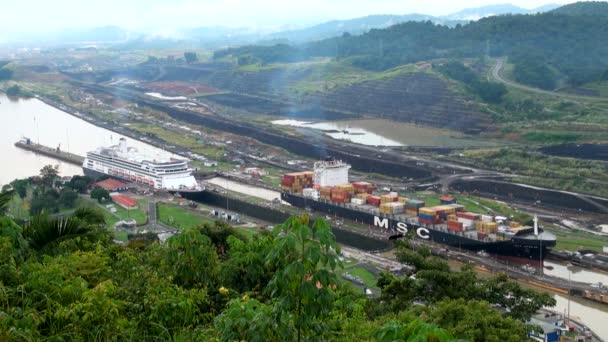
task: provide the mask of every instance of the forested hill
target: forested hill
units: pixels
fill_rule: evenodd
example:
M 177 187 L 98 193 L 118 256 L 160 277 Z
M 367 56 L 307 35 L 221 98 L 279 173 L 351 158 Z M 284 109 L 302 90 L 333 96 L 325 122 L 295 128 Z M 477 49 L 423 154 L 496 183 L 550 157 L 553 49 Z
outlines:
M 604 1 L 590 1 L 586 2 L 578 2 L 573 4 L 565 5 L 553 10 L 551 12 L 556 14 L 577 15 L 605 16 L 608 16 L 608 2 Z
M 551 89 L 561 82 L 576 85 L 600 79 L 607 75 L 608 63 L 608 17 L 551 13 L 533 15 L 510 15 L 490 17 L 465 25 L 452 28 L 427 22 L 408 22 L 380 30 L 372 30 L 365 34 L 356 36 L 347 34 L 337 37 L 303 45 L 291 46 L 285 45 L 268 47 L 252 46 L 222 50 L 215 53 L 216 58 L 233 55 L 241 57 L 238 63 L 260 62 L 264 63 L 297 61 L 313 57 L 336 57 L 347 61 L 358 67 L 369 70 L 385 70 L 399 65 L 438 58 L 479 57 L 488 54 L 492 56 L 508 56 L 516 64 L 515 73 L 518 81 L 542 88 Z

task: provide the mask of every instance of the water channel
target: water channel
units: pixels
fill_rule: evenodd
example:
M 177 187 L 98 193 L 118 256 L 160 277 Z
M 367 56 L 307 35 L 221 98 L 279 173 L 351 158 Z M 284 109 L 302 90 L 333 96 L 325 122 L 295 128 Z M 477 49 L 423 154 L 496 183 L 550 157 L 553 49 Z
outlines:
M 46 165 L 58 165 L 60 175 L 82 175 L 82 167 L 63 162 L 15 147 L 14 143 L 24 137 L 29 137 L 33 142 L 52 147 L 59 147 L 63 150 L 84 156 L 88 152 L 102 146 L 117 144 L 122 135 L 116 133 L 94 125 L 48 105 L 37 99 L 17 100 L 8 98 L 0 92 L 0 129 L 4 130 L 0 136 L 0 151 L 2 155 L 2 167 L 0 171 L 0 185 L 6 184 L 17 178 L 24 178 L 39 174 L 40 169 Z M 162 150 L 142 142 L 127 138 L 129 146 L 136 147 L 141 154 L 152 157 L 170 156 Z
M 15 179 L 36 175 L 42 167 L 49 164 L 58 165 L 61 175 L 83 174 L 81 168 L 17 148 L 13 144 L 24 136 L 42 144 L 55 147 L 61 144 L 61 148 L 70 152 L 82 155 L 101 146 L 115 144 L 122 135 L 93 125 L 35 99 L 23 100 L 10 100 L 4 94 L 0 94 L 0 126 L 4 132 L 0 136 L 0 153 L 2 153 L 2 168 L 0 168 L 0 184 L 6 184 Z M 608 306 L 577 298 L 570 302 L 571 316 L 579 318 L 602 337 L 608 337 Z M 556 275 L 567 280 L 569 273 L 573 280 L 591 283 L 603 282 L 608 285 L 608 275 L 550 262 L 544 264 L 553 266 L 553 270 L 545 270 L 545 274 Z M 278 192 L 247 185 L 222 178 L 213 178 L 209 182 L 236 192 L 268 200 L 279 197 Z M 138 148 L 141 153 L 148 156 L 168 156 L 168 153 L 150 145 L 128 138 L 129 145 Z M 568 298 L 554 293 L 558 305 L 553 310 L 563 313 L 567 306 Z

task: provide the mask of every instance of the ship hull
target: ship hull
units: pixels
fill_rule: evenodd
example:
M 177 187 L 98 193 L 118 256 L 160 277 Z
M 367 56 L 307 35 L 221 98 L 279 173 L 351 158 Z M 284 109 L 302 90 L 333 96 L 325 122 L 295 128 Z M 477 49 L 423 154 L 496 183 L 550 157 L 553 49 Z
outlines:
M 98 179 L 103 177 L 107 177 L 117 179 L 129 183 L 133 181 L 130 179 L 114 175 L 110 175 L 94 170 L 83 167 L 83 174 L 94 179 Z M 200 190 L 177 190 L 155 189 L 158 190 L 162 190 L 167 191 L 172 194 L 179 194 L 181 195 L 185 193 L 193 193 L 191 194 L 201 193 L 205 191 L 204 187 Z M 147 187 L 153 189 L 152 185 Z M 140 186 L 145 186 L 144 184 Z
M 549 248 L 555 245 L 555 241 L 547 241 L 514 237 L 510 240 L 490 242 L 480 241 L 463 236 L 435 229 L 430 226 L 426 226 L 402 222 L 390 217 L 383 217 L 367 212 L 327 202 L 318 201 L 282 191 L 280 199 L 296 207 L 305 208 L 365 224 L 378 229 L 387 230 L 395 234 L 409 234 L 417 238 L 454 247 L 472 251 L 484 251 L 491 254 L 511 256 L 528 259 L 537 260 L 543 259 L 549 252 Z

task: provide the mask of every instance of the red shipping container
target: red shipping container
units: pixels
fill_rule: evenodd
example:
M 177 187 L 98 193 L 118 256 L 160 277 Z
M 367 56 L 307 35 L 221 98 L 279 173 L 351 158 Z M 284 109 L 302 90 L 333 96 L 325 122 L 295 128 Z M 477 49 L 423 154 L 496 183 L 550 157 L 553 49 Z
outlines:
M 376 196 L 370 196 L 368 197 L 367 198 L 367 203 L 371 205 L 378 206 L 380 205 L 381 201 L 380 197 Z
M 417 219 L 419 220 L 419 223 L 424 224 L 432 224 L 434 223 L 433 220 L 424 219 L 422 218 Z
M 463 229 L 463 224 L 462 222 L 452 221 L 448 221 L 447 224 L 448 229 L 452 231 L 461 232 Z
M 477 214 L 468 212 L 456 212 L 456 216 L 462 218 L 463 218 L 474 221 L 479 219 L 481 215 Z

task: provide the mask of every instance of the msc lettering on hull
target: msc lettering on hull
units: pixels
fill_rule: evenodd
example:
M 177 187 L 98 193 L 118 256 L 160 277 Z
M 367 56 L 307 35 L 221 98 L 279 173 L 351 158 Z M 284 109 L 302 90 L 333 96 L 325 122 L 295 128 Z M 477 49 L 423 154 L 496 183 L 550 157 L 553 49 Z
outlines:
M 398 221 L 391 225 L 389 218 L 381 218 L 377 216 L 374 216 L 374 226 L 385 229 L 389 230 L 395 230 L 401 233 L 406 234 L 411 230 L 409 229 L 415 230 L 416 234 L 419 238 L 426 239 L 430 239 L 430 231 L 423 227 L 417 227 L 414 225 Z

